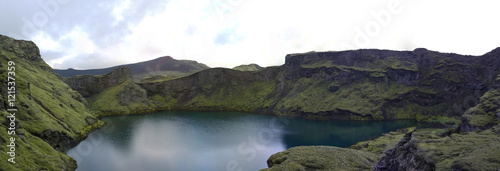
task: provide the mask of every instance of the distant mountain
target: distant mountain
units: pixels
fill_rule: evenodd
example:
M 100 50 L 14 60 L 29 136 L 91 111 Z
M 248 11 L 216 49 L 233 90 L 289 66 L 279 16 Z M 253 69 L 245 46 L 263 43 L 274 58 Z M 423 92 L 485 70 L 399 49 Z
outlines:
M 91 75 L 102 75 L 110 72 L 114 69 L 123 66 L 130 68 L 135 78 L 142 78 L 147 76 L 156 75 L 166 75 L 179 76 L 188 75 L 195 72 L 210 68 L 206 65 L 195 61 L 187 60 L 176 60 L 169 56 L 164 56 L 153 60 L 142 62 L 111 67 L 108 68 L 98 69 L 78 70 L 70 68 L 65 70 L 56 69 L 52 70 L 63 77 L 72 77 L 78 75 L 90 74 Z
M 243 65 L 237 66 L 231 69 L 234 69 L 232 70 L 247 71 L 257 71 L 262 69 L 264 68 L 256 64 L 249 64 L 247 65 Z

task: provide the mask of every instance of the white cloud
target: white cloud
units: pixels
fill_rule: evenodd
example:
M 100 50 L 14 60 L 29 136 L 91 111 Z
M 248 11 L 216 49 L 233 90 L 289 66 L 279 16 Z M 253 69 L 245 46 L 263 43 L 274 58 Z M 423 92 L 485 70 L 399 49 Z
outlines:
M 43 55 L 49 52 L 59 52 L 43 58 L 50 59 L 49 64 L 56 68 L 99 68 L 122 64 L 147 60 L 166 55 L 179 59 L 189 59 L 201 62 L 213 67 L 231 67 L 246 63 L 256 63 L 264 66 L 284 64 L 285 54 L 301 52 L 339 50 L 363 48 L 374 48 L 400 50 L 410 50 L 419 47 L 440 51 L 474 55 L 481 55 L 500 45 L 500 23 L 495 22 L 500 11 L 495 9 L 500 3 L 496 1 L 484 1 L 480 3 L 453 0 L 435 1 L 387 0 L 379 1 L 361 0 L 343 1 L 325 0 L 295 1 L 275 0 L 271 1 L 259 0 L 171 0 L 165 4 L 158 2 L 143 1 L 132 3 L 132 1 L 108 2 L 104 4 L 113 8 L 96 9 L 90 16 L 79 15 L 68 13 L 77 18 L 50 18 L 52 34 L 37 34 L 33 39 L 40 47 Z M 390 14 L 389 22 L 381 23 L 373 14 L 388 11 L 392 2 L 399 2 L 400 12 Z M 367 30 L 376 32 L 369 34 L 366 43 L 358 44 L 360 34 L 368 34 Z M 68 3 L 60 11 L 72 11 L 65 8 L 77 8 L 79 4 Z M 60 36 L 54 36 L 54 30 L 63 25 L 70 30 L 57 32 Z M 72 26 L 67 24 L 68 19 L 74 22 Z M 379 26 L 379 30 L 375 29 L 374 24 Z M 93 9 L 92 5 L 84 9 Z M 154 6 L 155 12 L 149 12 Z
M 58 41 L 52 39 L 47 33 L 43 32 L 37 32 L 37 33 L 33 38 L 32 40 L 37 43 L 37 46 L 41 49 L 45 50 L 46 51 L 61 51 L 62 49 L 62 48 Z
M 113 8 L 113 11 L 112 11 L 116 19 L 117 20 L 113 23 L 117 24 L 125 19 L 123 15 L 124 12 L 128 9 L 129 9 L 132 3 L 131 0 L 124 0 L 126 1 L 122 1 L 120 4 Z
M 59 48 L 52 51 L 64 51 L 64 55 L 52 60 L 48 61 L 48 64 L 54 67 L 57 67 L 61 65 L 66 61 L 71 60 L 78 56 L 87 55 L 95 53 L 97 49 L 93 42 L 89 37 L 89 36 L 85 31 L 78 27 L 76 27 L 70 32 L 63 35 L 58 41 L 61 42 L 70 42 L 70 43 L 69 47 L 67 44 L 66 49 Z M 41 46 L 42 49 L 45 46 Z M 40 43 L 43 44 L 43 42 Z M 48 49 L 43 49 L 46 50 Z

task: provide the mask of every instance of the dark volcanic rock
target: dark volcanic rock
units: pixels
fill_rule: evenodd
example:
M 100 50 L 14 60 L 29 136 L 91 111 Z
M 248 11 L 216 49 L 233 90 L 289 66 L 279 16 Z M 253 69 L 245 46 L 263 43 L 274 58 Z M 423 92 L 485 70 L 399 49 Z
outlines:
M 386 155 L 382 157 L 382 159 L 373 166 L 373 170 L 378 171 L 388 171 L 411 170 L 434 170 L 437 168 L 433 164 L 426 161 L 418 152 L 416 145 L 412 142 L 412 138 L 413 130 L 412 132 L 406 133 L 399 143 L 392 149 L 390 149 L 384 152 Z

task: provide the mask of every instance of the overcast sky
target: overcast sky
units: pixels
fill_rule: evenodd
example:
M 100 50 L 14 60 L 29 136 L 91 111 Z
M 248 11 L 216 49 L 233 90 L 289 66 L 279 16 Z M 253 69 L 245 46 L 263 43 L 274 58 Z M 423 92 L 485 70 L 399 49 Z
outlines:
M 20 39 L 32 40 L 40 47 L 42 58 L 55 69 L 75 68 L 79 69 L 100 68 L 148 60 L 163 56 L 171 56 L 176 59 L 189 59 L 204 63 L 212 67 L 233 67 L 241 64 L 256 63 L 262 66 L 280 65 L 284 63 L 286 54 L 313 51 L 337 51 L 351 49 L 372 48 L 398 50 L 412 50 L 418 47 L 422 47 L 432 50 L 472 55 L 482 55 L 500 46 L 500 1 L 416 0 L 346 0 L 342 1 L 326 0 L 305 0 L 301 1 L 285 0 L 141 0 L 88 0 L 84 1 L 70 0 L 10 0 L 0 2 L 0 34 Z

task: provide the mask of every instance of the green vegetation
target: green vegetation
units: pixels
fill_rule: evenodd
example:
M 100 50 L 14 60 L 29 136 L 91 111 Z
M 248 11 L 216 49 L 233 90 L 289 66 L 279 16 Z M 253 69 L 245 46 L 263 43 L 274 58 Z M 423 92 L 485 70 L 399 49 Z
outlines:
M 85 105 L 85 99 L 78 93 L 72 90 L 68 85 L 63 82 L 61 77 L 53 73 L 51 68 L 43 61 L 39 54 L 39 50 L 33 42 L 16 40 L 0 35 L 0 79 L 3 85 L 7 85 L 7 62 L 11 61 L 15 62 L 16 102 L 17 107 L 16 118 L 17 123 L 16 130 L 16 134 L 12 137 L 16 139 L 16 155 L 15 164 L 8 163 L 6 155 L 0 155 L 2 169 L 11 170 L 73 170 L 76 166 L 76 162 L 62 152 L 70 146 L 72 142 L 87 136 L 91 129 L 95 129 L 100 126 L 102 122 L 87 123 L 86 120 L 96 120 L 88 111 Z M 3 96 L 0 98 L 1 104 L 1 112 L 0 123 L 6 123 L 6 117 L 8 114 L 5 110 L 7 99 L 7 94 L 5 86 L 1 91 Z M 3 125 L 0 129 L 0 143 L 10 141 L 10 136 Z M 1 146 L 0 152 L 6 154 L 6 146 Z
M 190 101 L 185 104 L 189 105 L 197 105 L 200 109 L 213 107 L 218 108 L 230 110 L 253 111 L 260 107 L 266 107 L 267 101 L 267 96 L 272 93 L 275 88 L 274 82 L 257 82 L 246 85 L 230 87 L 225 87 L 217 89 L 211 90 L 210 94 L 208 93 L 201 93 L 203 94 L 194 98 Z
M 10 143 L 10 135 L 7 135 L 7 130 L 3 125 L 0 129 L 0 142 L 2 142 L 2 146 L 0 148 L 2 155 L 0 155 L 0 165 L 2 170 L 17 170 L 21 171 L 28 170 L 70 170 L 76 168 L 76 162 L 62 152 L 56 150 L 43 140 L 27 131 L 21 130 L 16 130 L 18 136 L 14 136 L 16 145 L 15 149 L 16 157 L 14 161 L 17 163 L 6 162 L 11 157 L 6 152 L 10 150 L 4 145 Z M 1 112 L 0 123 L 6 123 L 5 119 L 8 113 L 2 110 Z M 23 127 L 29 127 L 26 123 Z
M 372 58 L 366 59 L 369 61 L 362 65 L 356 65 L 352 66 L 346 65 L 340 65 L 333 61 L 324 61 L 320 60 L 312 61 L 306 64 L 302 64 L 301 67 L 306 68 L 318 68 L 322 67 L 331 68 L 338 68 L 342 70 L 351 69 L 349 70 L 366 71 L 379 72 L 383 73 L 390 69 L 402 70 L 413 71 L 418 71 L 418 67 L 415 63 L 408 61 L 403 60 L 402 58 L 393 57 L 389 57 L 384 60 L 376 60 Z
M 424 157 L 426 161 L 430 161 L 436 165 L 437 170 L 451 170 L 451 168 L 457 169 L 459 168 L 467 170 L 493 170 L 500 168 L 500 142 L 498 138 L 500 135 L 500 128 L 497 124 L 494 128 L 478 132 L 473 132 L 457 134 L 452 134 L 449 136 L 440 136 L 439 131 L 433 130 L 429 130 L 417 131 L 414 136 L 414 142 L 418 142 L 418 148 L 419 152 Z
M 137 74 L 133 75 L 134 81 L 135 82 L 161 82 L 170 80 L 182 77 L 187 76 L 199 70 L 194 70 L 189 72 L 171 71 L 159 71 L 151 73 L 143 74 Z
M 338 69 L 347 71 L 350 70 L 359 71 L 378 72 L 384 72 L 384 70 L 383 69 L 378 67 L 374 68 L 366 67 L 368 68 L 366 68 L 355 66 L 339 65 L 337 64 L 333 61 L 313 61 L 313 62 L 306 64 L 301 65 L 301 67 L 306 68 L 319 68 L 323 67 L 330 68 L 338 68 Z
M 465 113 L 463 117 L 470 126 L 477 128 L 483 128 L 494 125 L 498 124 L 500 122 L 497 115 L 500 111 L 500 89 L 492 89 L 484 94 L 480 99 L 479 104 L 471 108 Z
M 306 112 L 316 113 L 324 111 L 329 111 L 342 110 L 347 111 L 371 118 L 376 119 L 385 119 L 380 109 L 386 100 L 391 100 L 396 99 L 401 95 L 413 90 L 415 88 L 389 82 L 390 83 L 376 83 L 367 79 L 359 80 L 351 84 L 341 87 L 338 91 L 332 92 L 328 90 L 328 82 L 323 82 L 308 78 L 300 78 L 294 85 L 295 85 L 291 92 L 296 92 L 285 97 L 282 101 L 278 102 L 277 108 L 288 109 L 293 110 L 299 108 L 303 111 Z M 400 118 L 411 118 L 408 116 L 404 116 Z
M 411 62 L 402 60 L 403 59 L 399 58 L 389 57 L 384 63 L 386 66 L 388 68 L 402 70 L 414 71 L 418 71 L 418 66 L 415 64 Z
M 131 114 L 139 111 L 151 109 L 148 104 L 146 95 L 146 91 L 136 84 L 131 81 L 133 80 L 127 80 L 122 83 L 118 85 L 109 88 L 100 93 L 96 99 L 92 106 L 92 110 L 98 111 L 105 115 L 108 114 Z
M 313 170 L 333 170 L 331 169 L 340 170 L 371 170 L 371 166 L 378 160 L 376 155 L 365 151 L 341 148 L 329 146 L 300 146 L 298 147 L 293 147 L 285 151 L 274 154 L 267 161 L 269 168 L 267 169 L 263 169 L 260 171 L 286 170 L 290 171 Z
M 460 119 L 447 117 L 439 116 L 434 116 L 424 121 L 431 122 L 435 122 L 440 123 L 444 125 L 449 125 L 454 127 L 458 127 L 461 123 Z

